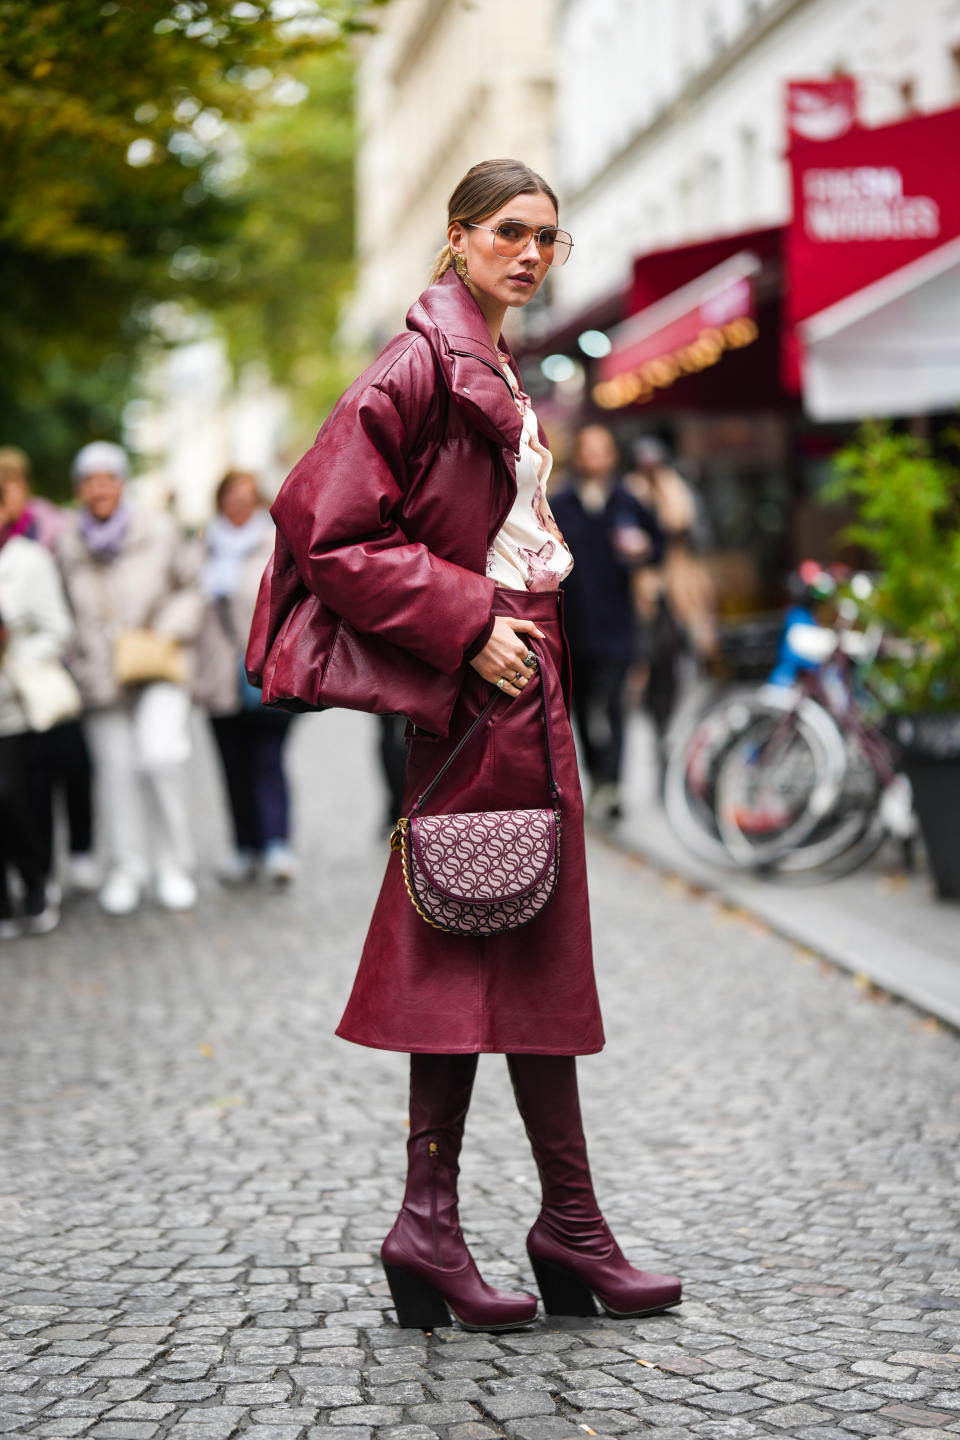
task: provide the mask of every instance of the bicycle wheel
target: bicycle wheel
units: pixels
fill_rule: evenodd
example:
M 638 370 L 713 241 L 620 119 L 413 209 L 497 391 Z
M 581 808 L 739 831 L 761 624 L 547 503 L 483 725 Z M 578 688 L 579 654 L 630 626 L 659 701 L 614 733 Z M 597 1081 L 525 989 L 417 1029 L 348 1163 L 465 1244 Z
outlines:
M 730 694 L 696 717 L 688 727 L 673 738 L 664 775 L 664 805 L 668 819 L 677 838 L 695 855 L 722 867 L 731 868 L 733 861 L 720 838 L 714 813 L 714 792 L 717 773 L 725 755 L 751 724 L 754 712 L 755 692 Z
M 782 713 L 768 703 L 738 742 L 727 751 L 718 770 L 714 800 L 718 835 L 733 859 L 739 864 L 757 869 L 774 865 L 798 851 L 834 811 L 845 778 L 847 759 L 843 738 L 833 720 L 814 701 L 806 700 Z
M 839 796 L 830 814 L 824 817 L 807 839 L 777 862 L 771 873 L 776 878 L 784 880 L 830 880 L 851 873 L 864 864 L 879 850 L 889 832 L 881 811 L 881 801 L 884 791 L 883 782 L 858 743 L 854 740 L 847 742 L 847 765 Z

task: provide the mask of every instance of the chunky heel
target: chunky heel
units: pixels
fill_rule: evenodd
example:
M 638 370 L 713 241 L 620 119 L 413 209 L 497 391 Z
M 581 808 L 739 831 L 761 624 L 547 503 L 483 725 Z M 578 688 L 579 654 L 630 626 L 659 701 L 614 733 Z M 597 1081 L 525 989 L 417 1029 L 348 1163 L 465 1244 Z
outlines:
M 546 1314 L 580 1316 L 593 1316 L 598 1313 L 590 1288 L 570 1269 L 545 1260 L 528 1252 Z
M 383 1261 L 383 1267 L 391 1292 L 400 1328 L 430 1330 L 451 1324 L 451 1317 L 446 1302 L 433 1285 L 410 1271 Z

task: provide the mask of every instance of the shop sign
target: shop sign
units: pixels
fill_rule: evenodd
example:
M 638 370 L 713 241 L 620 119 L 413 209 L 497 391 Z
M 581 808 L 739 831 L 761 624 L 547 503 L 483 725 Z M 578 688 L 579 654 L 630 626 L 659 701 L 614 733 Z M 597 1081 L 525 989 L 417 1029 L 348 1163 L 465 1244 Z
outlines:
M 959 107 L 871 129 L 855 128 L 836 140 L 795 142 L 790 149 L 794 208 L 787 238 L 788 304 L 793 321 L 804 319 L 898 269 L 960 233 L 960 111 Z
M 792 81 L 788 83 L 786 95 L 787 129 L 790 140 L 805 140 L 822 141 L 834 139 L 848 132 L 856 124 L 857 110 L 857 93 L 855 79 L 850 76 L 839 76 L 829 80 Z
M 791 390 L 799 388 L 799 358 L 793 338 L 797 324 L 910 264 L 960 234 L 960 107 L 873 128 L 853 127 L 835 139 L 818 140 L 792 135 L 789 156 L 792 175 L 793 216 L 787 232 L 785 300 L 789 325 L 786 333 L 784 381 Z

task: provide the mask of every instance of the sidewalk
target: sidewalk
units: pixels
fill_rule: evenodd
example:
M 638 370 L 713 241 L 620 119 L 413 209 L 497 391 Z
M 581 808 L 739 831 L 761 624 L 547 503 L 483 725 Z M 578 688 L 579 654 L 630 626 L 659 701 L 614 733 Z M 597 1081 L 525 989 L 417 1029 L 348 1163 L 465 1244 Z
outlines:
M 960 904 L 938 900 L 925 871 L 910 876 L 896 873 L 886 850 L 865 869 L 842 880 L 796 888 L 721 869 L 692 856 L 677 839 L 656 796 L 652 730 L 644 717 L 636 716 L 631 725 L 625 782 L 627 815 L 610 840 L 659 868 L 721 895 L 732 905 L 751 912 L 780 934 L 960 1029 Z

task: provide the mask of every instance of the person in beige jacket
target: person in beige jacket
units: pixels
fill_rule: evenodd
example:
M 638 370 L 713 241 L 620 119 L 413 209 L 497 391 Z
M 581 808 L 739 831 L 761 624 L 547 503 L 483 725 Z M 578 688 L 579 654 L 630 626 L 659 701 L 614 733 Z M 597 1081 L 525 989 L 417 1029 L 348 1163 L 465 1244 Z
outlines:
M 121 446 L 95 441 L 77 454 L 72 471 L 80 505 L 71 525 L 60 535 L 57 552 L 76 623 L 76 639 L 67 659 L 87 707 L 85 724 L 94 760 L 107 853 L 107 874 L 99 899 L 108 914 L 128 914 L 139 905 L 152 870 L 157 898 L 167 909 L 188 909 L 195 903 L 194 859 L 185 789 L 185 768 L 189 755 L 190 677 L 192 650 L 202 622 L 203 602 L 199 586 L 200 548 L 184 536 L 171 516 L 131 507 L 123 494 L 130 466 Z
M 246 680 L 241 668 L 261 577 L 273 550 L 276 529 L 251 473 L 237 469 L 228 472 L 216 491 L 216 513 L 205 533 L 205 561 L 202 580 L 206 606 L 199 642 L 194 698 L 207 711 L 222 764 L 234 835 L 234 851 L 219 873 L 222 882 L 239 886 L 260 874 L 281 886 L 293 879 L 298 865 L 290 847 L 289 788 L 284 768 L 284 746 L 293 715 L 262 707 L 259 694 Z

